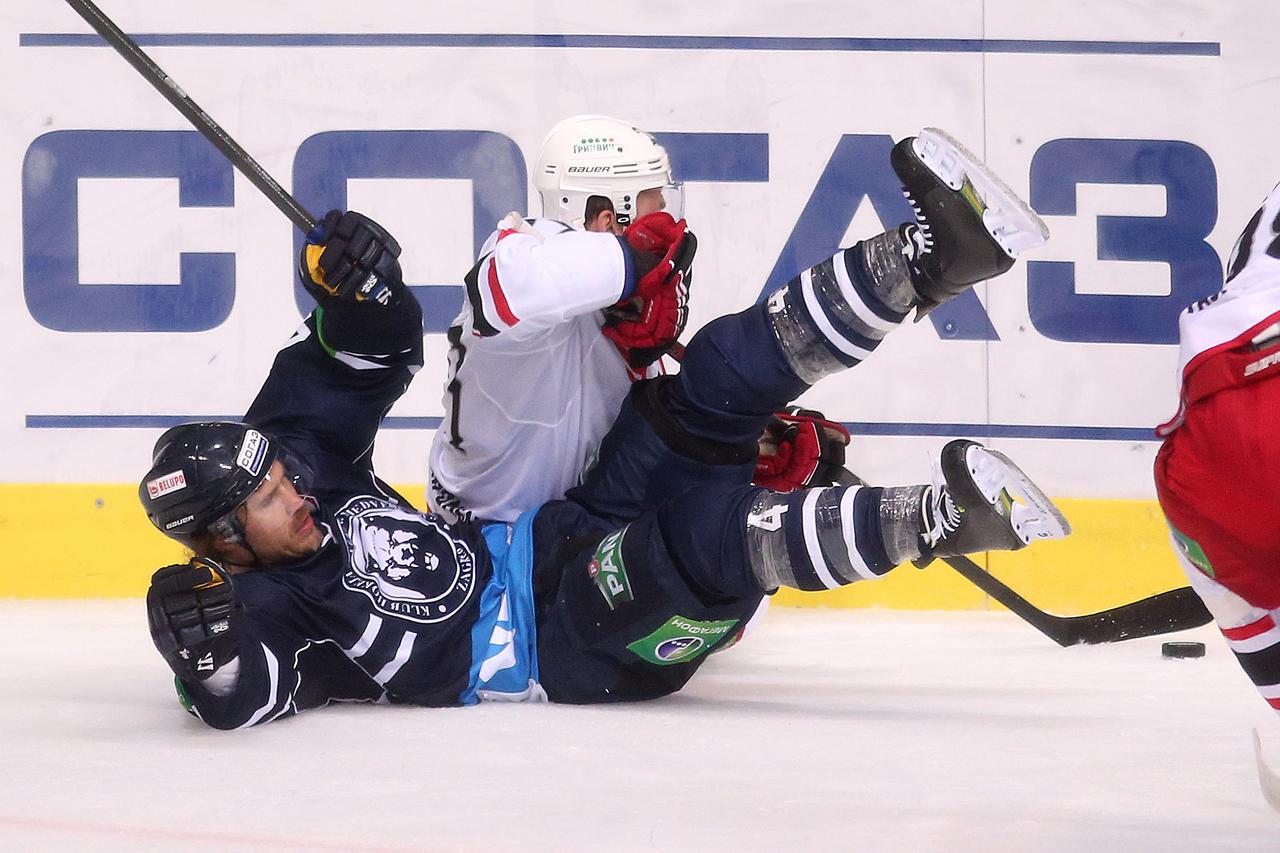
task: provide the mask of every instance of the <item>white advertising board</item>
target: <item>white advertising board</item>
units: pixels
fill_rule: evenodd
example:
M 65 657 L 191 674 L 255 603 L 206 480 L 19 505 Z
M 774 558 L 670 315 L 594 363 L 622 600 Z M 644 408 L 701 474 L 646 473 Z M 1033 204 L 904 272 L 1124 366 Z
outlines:
M 261 3 L 232 0 L 210 6 L 102 0 L 103 8 L 273 175 L 315 212 L 348 205 L 382 220 L 404 244 L 404 270 L 427 304 L 427 365 L 389 420 L 376 457 L 385 479 L 423 483 L 429 431 L 439 418 L 447 327 L 478 241 L 509 208 L 538 209 L 526 168 L 547 128 L 567 114 L 614 113 L 662 136 L 688 185 L 688 219 L 701 240 L 692 323 L 747 306 L 794 271 L 908 216 L 885 157 L 892 140 L 938 125 L 965 142 L 1045 215 L 1053 240 L 1004 277 L 892 336 L 870 362 L 811 391 L 805 402 L 855 426 L 854 464 L 871 478 L 899 482 L 927 476 L 928 454 L 950 435 L 986 436 L 1009 451 L 1056 496 L 1150 498 L 1151 427 L 1174 411 L 1177 310 L 1216 290 L 1233 238 L 1280 174 L 1280 125 L 1269 108 L 1280 79 L 1270 34 L 1280 31 L 1280 9 L 1261 0 L 1220 3 L 987 2 L 646 4 L 643 13 L 575 4 Z M 275 351 L 300 320 L 293 270 L 297 238 L 288 222 L 62 2 L 10 0 L 0 12 L 0 231 L 3 483 L 133 482 L 162 425 L 198 416 L 237 416 L 248 404 Z

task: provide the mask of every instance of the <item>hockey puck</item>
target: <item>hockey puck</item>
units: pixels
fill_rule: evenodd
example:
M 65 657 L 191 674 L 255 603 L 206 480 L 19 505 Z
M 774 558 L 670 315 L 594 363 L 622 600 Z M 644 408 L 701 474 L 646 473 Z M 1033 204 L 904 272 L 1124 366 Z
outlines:
M 1161 646 L 1161 653 L 1164 658 L 1186 659 L 1203 657 L 1206 652 L 1206 645 L 1201 642 L 1164 642 Z

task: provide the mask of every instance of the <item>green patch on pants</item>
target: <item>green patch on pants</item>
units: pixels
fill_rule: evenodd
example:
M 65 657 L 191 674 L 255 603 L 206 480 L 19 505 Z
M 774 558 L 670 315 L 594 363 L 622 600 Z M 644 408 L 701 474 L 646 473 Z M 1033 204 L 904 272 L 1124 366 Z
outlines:
M 1170 525 L 1171 532 L 1181 551 L 1189 561 L 1210 578 L 1216 578 L 1215 573 L 1207 556 L 1201 547 L 1197 542 Z
M 627 648 L 644 660 L 657 665 L 671 665 L 693 660 L 708 651 L 718 642 L 730 633 L 739 620 L 699 621 L 676 615 L 648 636 L 629 644 Z
M 622 541 L 628 527 L 625 527 L 602 540 L 588 566 L 588 573 L 603 596 L 610 611 L 615 610 L 618 604 L 634 601 L 634 597 L 622 554 Z

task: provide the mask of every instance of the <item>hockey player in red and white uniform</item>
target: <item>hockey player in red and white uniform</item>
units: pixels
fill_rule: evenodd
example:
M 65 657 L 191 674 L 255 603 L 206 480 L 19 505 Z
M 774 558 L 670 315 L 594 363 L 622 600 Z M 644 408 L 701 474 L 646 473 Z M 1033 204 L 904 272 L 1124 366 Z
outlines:
M 563 496 L 589 466 L 633 381 L 669 373 L 663 356 L 673 348 L 686 323 L 691 261 L 697 245 L 682 219 L 683 187 L 675 178 L 666 150 L 648 134 L 623 121 L 595 114 L 567 118 L 549 131 L 532 170 L 542 202 L 543 218 L 527 219 L 511 212 L 482 246 L 479 261 L 466 277 L 466 302 L 450 331 L 450 371 L 444 394 L 445 415 L 431 447 L 428 501 L 434 511 L 453 521 L 471 517 L 512 522 L 523 510 Z M 781 413 L 771 423 L 757 483 L 780 490 L 832 483 L 831 472 L 841 464 L 849 433 L 814 412 Z
M 1180 317 L 1180 407 L 1174 418 L 1156 430 L 1165 439 L 1154 464 L 1158 497 L 1169 524 L 1175 552 L 1192 585 L 1214 617 L 1241 665 L 1268 704 L 1280 711 L 1280 525 L 1275 517 L 1280 503 L 1280 442 L 1274 428 L 1280 417 L 1280 309 L 1280 190 L 1277 186 L 1248 223 L 1233 252 L 1224 288 L 1218 294 L 1190 305 Z

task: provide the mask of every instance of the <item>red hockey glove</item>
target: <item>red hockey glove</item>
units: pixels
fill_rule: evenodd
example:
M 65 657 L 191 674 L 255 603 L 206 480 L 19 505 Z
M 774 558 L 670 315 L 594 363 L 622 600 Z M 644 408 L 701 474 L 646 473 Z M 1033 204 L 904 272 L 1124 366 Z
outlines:
M 635 267 L 642 272 L 631 297 L 606 310 L 606 324 L 601 331 L 619 348 L 630 367 L 638 370 L 649 366 L 674 346 L 688 319 L 688 294 L 691 281 L 691 268 L 697 246 L 696 237 L 687 229 L 685 220 L 675 221 L 668 213 L 660 212 L 647 215 L 632 223 L 623 234 L 632 250 Z
M 834 485 L 845 463 L 845 449 L 850 441 L 850 433 L 841 424 L 827 419 L 820 412 L 793 407 L 771 417 L 760 440 L 761 452 L 757 461 L 753 484 L 779 492 L 786 492 L 805 487 L 818 487 Z

